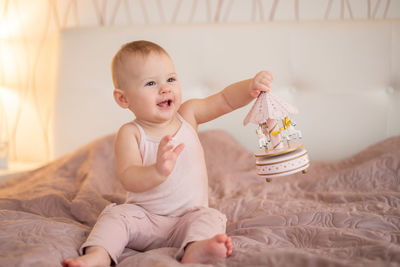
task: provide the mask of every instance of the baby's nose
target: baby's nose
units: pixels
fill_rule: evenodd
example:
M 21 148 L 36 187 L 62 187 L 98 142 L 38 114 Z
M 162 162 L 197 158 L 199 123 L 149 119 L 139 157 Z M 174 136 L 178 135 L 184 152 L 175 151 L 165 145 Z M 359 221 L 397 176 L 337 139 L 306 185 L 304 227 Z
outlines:
M 160 87 L 160 92 L 161 94 L 170 92 L 171 90 L 169 85 L 167 84 L 162 84 Z

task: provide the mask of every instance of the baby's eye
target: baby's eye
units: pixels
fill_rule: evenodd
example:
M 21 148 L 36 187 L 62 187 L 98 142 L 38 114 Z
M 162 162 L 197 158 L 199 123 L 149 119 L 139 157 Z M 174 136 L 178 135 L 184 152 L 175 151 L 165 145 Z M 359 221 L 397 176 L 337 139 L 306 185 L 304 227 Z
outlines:
M 168 79 L 167 82 L 172 83 L 170 82 L 175 82 L 176 80 L 176 78 L 174 77 L 172 77 Z
M 155 84 L 155 82 L 153 81 L 149 81 L 151 82 L 148 82 L 144 85 L 147 86 L 154 86 Z

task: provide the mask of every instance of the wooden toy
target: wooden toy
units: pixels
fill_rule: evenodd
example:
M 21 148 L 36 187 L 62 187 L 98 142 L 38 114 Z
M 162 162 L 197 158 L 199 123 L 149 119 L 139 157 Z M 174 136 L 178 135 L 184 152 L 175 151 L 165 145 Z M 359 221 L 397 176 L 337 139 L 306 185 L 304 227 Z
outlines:
M 310 164 L 307 151 L 298 140 L 302 138 L 301 132 L 295 128 L 296 124 L 289 118 L 289 115 L 298 113 L 297 109 L 273 94 L 265 92 L 261 92 L 255 103 L 246 117 L 243 124 L 246 125 L 250 122 L 258 125 L 256 132 L 259 139 L 259 147 L 261 150 L 255 154 L 256 160 L 256 167 L 258 175 L 265 177 L 267 182 L 270 182 L 272 178 L 280 177 L 302 171 L 305 174 Z

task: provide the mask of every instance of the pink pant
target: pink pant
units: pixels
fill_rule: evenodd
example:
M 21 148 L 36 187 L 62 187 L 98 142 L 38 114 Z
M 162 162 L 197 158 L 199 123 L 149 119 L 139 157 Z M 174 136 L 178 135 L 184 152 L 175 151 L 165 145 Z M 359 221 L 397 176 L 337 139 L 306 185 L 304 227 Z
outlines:
M 214 209 L 205 207 L 194 208 L 180 217 L 171 217 L 152 214 L 141 207 L 133 204 L 120 204 L 122 205 L 111 204 L 104 209 L 100 215 L 86 242 L 81 246 L 80 251 L 82 256 L 86 247 L 93 246 L 98 246 L 103 247 L 107 251 L 114 262 L 118 264 L 118 258 L 126 247 L 139 251 L 145 251 L 162 247 L 175 247 L 180 248 L 175 257 L 179 260 L 183 255 L 185 246 L 191 242 L 210 238 L 217 234 L 225 233 L 226 227 L 226 216 Z

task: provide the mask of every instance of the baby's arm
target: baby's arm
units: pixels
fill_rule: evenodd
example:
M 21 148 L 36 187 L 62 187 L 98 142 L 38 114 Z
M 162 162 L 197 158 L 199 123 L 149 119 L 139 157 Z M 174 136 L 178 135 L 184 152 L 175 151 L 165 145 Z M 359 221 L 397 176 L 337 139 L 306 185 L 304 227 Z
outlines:
M 204 99 L 193 99 L 183 103 L 179 111 L 182 116 L 187 120 L 196 128 L 198 124 L 204 123 L 248 104 L 263 91 L 270 91 L 270 83 L 272 82 L 273 78 L 272 74 L 267 71 L 261 71 L 253 78 L 235 83 L 228 86 L 218 93 L 210 96 Z
M 254 78 L 235 83 L 230 85 L 220 92 L 226 100 L 227 104 L 231 107 L 231 111 L 246 105 L 259 95 L 261 91 L 265 91 L 270 92 L 270 83 L 272 82 L 273 78 L 272 74 L 267 71 L 262 71 L 257 73 Z
M 147 166 L 143 166 L 138 143 L 138 136 L 137 128 L 131 124 L 125 124 L 120 129 L 117 134 L 115 142 L 115 161 L 117 176 L 119 179 L 125 190 L 138 193 L 147 191 L 157 186 L 166 180 L 174 168 L 176 160 L 183 148 L 183 143 L 174 148 L 169 142 L 172 138 L 170 136 L 166 136 L 162 139 L 158 148 L 157 161 L 155 164 Z

